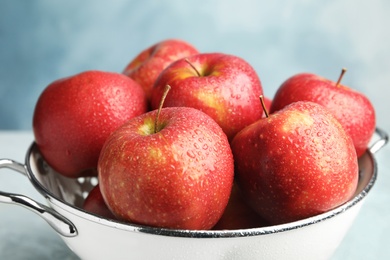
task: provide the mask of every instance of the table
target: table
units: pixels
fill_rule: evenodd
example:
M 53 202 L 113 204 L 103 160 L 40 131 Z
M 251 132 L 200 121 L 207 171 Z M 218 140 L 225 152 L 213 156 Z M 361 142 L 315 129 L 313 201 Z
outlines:
M 388 243 L 390 236 L 390 160 L 386 160 L 390 155 L 390 149 L 388 145 L 374 155 L 378 163 L 378 179 L 373 189 L 368 196 L 356 220 L 331 260 L 362 259 L 390 259 L 390 247 Z M 27 259 L 32 260 L 58 259 L 73 260 L 79 259 L 66 245 L 52 228 L 40 217 L 28 210 L 14 205 L 0 203 L 0 259 L 15 260 Z M 0 158 L 6 158 L 24 162 L 25 153 L 33 140 L 33 132 L 25 131 L 0 131 Z M 45 203 L 44 199 L 32 186 L 26 177 L 14 171 L 3 169 L 0 174 L 0 190 L 8 192 L 24 194 L 40 202 Z

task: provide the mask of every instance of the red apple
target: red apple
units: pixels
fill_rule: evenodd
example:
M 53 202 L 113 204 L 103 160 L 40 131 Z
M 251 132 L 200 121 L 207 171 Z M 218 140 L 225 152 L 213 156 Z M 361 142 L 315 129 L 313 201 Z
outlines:
M 115 217 L 109 209 L 105 203 L 99 187 L 99 185 L 96 185 L 89 193 L 85 200 L 83 204 L 83 209 L 86 211 L 97 215 L 108 219 L 115 219 Z
M 316 103 L 305 101 L 291 103 L 283 109 L 270 115 L 245 128 L 236 135 L 231 144 L 234 157 L 237 181 L 240 189 L 245 199 L 257 213 L 272 224 L 280 224 L 298 220 L 316 215 L 332 209 L 344 203 L 352 197 L 357 187 L 358 175 L 358 165 L 356 153 L 351 138 L 330 111 Z
M 222 216 L 218 222 L 213 228 L 213 230 L 227 230 L 244 229 L 262 227 L 266 226 L 269 224 L 261 217 L 249 206 L 246 203 L 242 197 L 238 189 L 237 184 L 234 183 L 229 201 L 227 206 Z
M 77 177 L 82 176 L 92 168 L 96 168 L 100 151 L 107 137 L 119 126 L 129 119 L 146 112 L 147 106 L 145 95 L 139 84 L 123 74 L 98 71 L 88 71 L 55 81 L 44 89 L 37 101 L 33 117 L 33 130 L 36 142 L 45 160 L 58 172 L 68 177 Z
M 305 100 L 315 102 L 324 106 L 332 112 L 351 136 L 355 146 L 358 158 L 365 152 L 375 130 L 376 123 L 374 107 L 365 95 L 348 87 L 324 78 L 310 73 L 300 73 L 286 80 L 280 87 L 274 97 L 270 111 L 272 113 L 280 109 L 293 102 Z
M 150 226 L 184 229 L 209 229 L 214 226 L 221 216 L 227 204 L 233 183 L 234 167 L 232 153 L 226 136 L 216 122 L 204 113 L 196 109 L 184 107 L 162 108 L 159 117 L 156 110 L 152 111 L 130 120 L 115 131 L 107 140 L 102 150 L 98 164 L 98 171 L 99 183 L 105 202 L 115 216 L 122 220 Z
M 176 39 L 169 39 L 157 43 L 144 50 L 135 57 L 126 67 L 123 72 L 126 75 L 130 77 L 140 84 L 145 91 L 147 99 L 150 99 L 152 87 L 156 79 L 163 69 L 164 69 L 174 61 L 198 53 L 195 47 L 185 41 Z
M 231 55 L 219 53 L 202 53 L 179 60 L 173 63 L 164 70 L 157 79 L 152 93 L 151 104 L 152 108 L 157 108 L 166 85 L 171 85 L 171 90 L 164 103 L 164 107 L 184 106 L 196 108 L 204 112 L 213 118 L 223 129 L 230 141 L 238 131 L 262 117 L 262 109 L 259 101 L 259 97 L 263 92 L 260 80 L 253 68 L 244 60 L 238 57 Z

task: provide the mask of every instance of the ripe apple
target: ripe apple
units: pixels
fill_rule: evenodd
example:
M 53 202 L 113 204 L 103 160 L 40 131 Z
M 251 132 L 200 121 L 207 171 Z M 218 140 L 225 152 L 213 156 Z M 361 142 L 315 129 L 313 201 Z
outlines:
M 346 132 L 342 126 L 329 110 L 316 103 L 305 101 L 293 103 L 245 128 L 236 135 L 231 144 L 235 162 L 236 177 L 240 189 L 245 199 L 257 213 L 272 224 L 279 224 L 294 221 L 323 213 L 344 203 L 353 196 L 357 186 L 358 176 L 358 161 L 351 137 Z
M 358 158 L 365 152 L 375 130 L 376 122 L 374 108 L 369 99 L 363 94 L 346 86 L 340 84 L 341 76 L 337 83 L 314 74 L 308 73 L 300 73 L 286 80 L 279 88 L 274 97 L 270 111 L 272 113 L 280 109 L 293 102 L 305 100 L 315 102 L 324 106 L 332 112 L 351 136 L 354 143 Z
M 209 229 L 214 226 L 221 216 L 227 204 L 232 187 L 234 172 L 233 158 L 229 143 L 225 134 L 215 121 L 204 113 L 196 109 L 185 107 L 172 107 L 146 113 L 130 120 L 116 130 L 107 140 L 101 152 L 98 164 L 98 175 L 100 188 L 106 204 L 118 219 L 135 223 L 151 226 L 182 229 Z
M 109 209 L 105 203 L 98 184 L 90 191 L 83 204 L 83 209 L 86 211 L 97 215 L 108 219 L 115 219 L 115 217 Z
M 174 61 L 198 53 L 197 49 L 189 43 L 182 40 L 174 39 L 168 39 L 157 43 L 147 48 L 137 55 L 125 68 L 123 72 L 126 75 L 130 77 L 140 84 L 145 91 L 147 99 L 149 100 L 151 95 L 151 90 L 156 79 L 163 69 L 164 69 Z
M 244 229 L 261 227 L 269 225 L 268 223 L 254 211 L 251 207 L 246 204 L 239 191 L 236 183 L 234 183 L 233 186 L 229 201 L 224 212 L 222 216 L 218 222 L 213 228 L 213 230 L 227 230 Z
M 99 71 L 87 71 L 69 77 L 56 80 L 47 86 L 41 94 L 36 104 L 33 117 L 33 130 L 36 142 L 45 160 L 58 172 L 68 177 L 75 177 L 84 176 L 85 172 L 93 172 L 88 169 L 96 168 L 100 151 L 108 135 L 128 119 L 146 112 L 147 106 L 145 95 L 139 84 L 123 74 Z
M 174 62 L 162 72 L 156 81 L 152 92 L 151 105 L 153 109 L 157 108 L 163 92 L 166 85 L 171 85 L 171 90 L 164 103 L 165 107 L 183 106 L 196 108 L 204 112 L 214 119 L 223 129 L 230 141 L 238 131 L 262 117 L 262 110 L 258 98 L 263 92 L 260 80 L 254 69 L 244 60 L 238 57 L 232 55 L 219 53 L 201 53 Z

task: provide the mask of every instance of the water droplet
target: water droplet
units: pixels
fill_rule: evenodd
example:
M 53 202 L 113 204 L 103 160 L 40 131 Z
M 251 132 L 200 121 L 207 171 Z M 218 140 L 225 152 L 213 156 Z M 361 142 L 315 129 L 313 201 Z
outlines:
M 208 148 L 208 145 L 207 144 L 203 144 L 202 148 L 205 150 L 209 149 Z
M 310 135 L 311 131 L 310 129 L 306 129 L 305 132 L 307 135 Z
M 198 143 L 194 143 L 194 147 L 197 149 L 201 148 L 200 147 Z
M 195 153 L 191 150 L 189 150 L 188 149 L 187 154 L 190 158 L 195 158 L 196 157 Z

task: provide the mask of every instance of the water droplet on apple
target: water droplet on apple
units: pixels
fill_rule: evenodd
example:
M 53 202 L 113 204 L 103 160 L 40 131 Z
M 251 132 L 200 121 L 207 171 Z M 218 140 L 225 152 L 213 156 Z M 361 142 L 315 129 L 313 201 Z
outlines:
M 195 158 L 196 157 L 195 153 L 191 150 L 189 150 L 188 149 L 187 154 L 190 158 Z
M 198 143 L 194 143 L 194 147 L 197 149 L 201 148 L 200 147 Z
M 207 144 L 203 144 L 202 148 L 205 150 L 209 149 L 208 148 L 208 145 Z
M 203 133 L 202 132 L 200 129 L 196 129 L 194 130 L 195 134 L 199 135 Z

